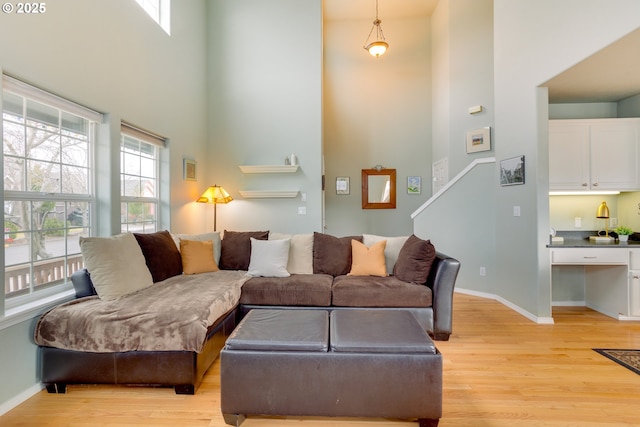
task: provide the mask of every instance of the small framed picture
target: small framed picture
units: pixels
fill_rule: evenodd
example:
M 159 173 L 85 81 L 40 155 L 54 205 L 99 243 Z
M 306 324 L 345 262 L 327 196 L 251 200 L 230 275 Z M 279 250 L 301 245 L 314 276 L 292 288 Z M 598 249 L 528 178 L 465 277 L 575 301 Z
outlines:
M 408 176 L 407 179 L 407 194 L 421 194 L 421 177 L 419 176 Z
M 196 181 L 196 160 L 186 159 L 187 158 L 183 159 L 183 179 L 189 181 Z
M 466 153 L 472 153 L 484 151 L 489 151 L 491 148 L 491 127 L 484 127 L 479 129 L 471 130 L 467 131 L 466 136 Z
M 501 186 L 520 185 L 525 184 L 525 155 L 514 157 L 500 161 L 500 182 Z
M 348 177 L 337 177 L 336 180 L 336 194 L 339 195 L 349 195 L 350 193 L 350 178 Z

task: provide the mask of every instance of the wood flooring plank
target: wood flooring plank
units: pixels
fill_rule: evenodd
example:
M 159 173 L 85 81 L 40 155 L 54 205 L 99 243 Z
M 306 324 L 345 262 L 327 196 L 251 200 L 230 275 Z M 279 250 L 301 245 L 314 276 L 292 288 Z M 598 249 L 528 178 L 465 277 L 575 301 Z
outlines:
M 640 348 L 640 322 L 620 322 L 583 307 L 554 307 L 554 325 L 537 325 L 498 302 L 462 294 L 454 294 L 454 333 L 448 342 L 435 342 L 443 356 L 443 382 L 444 404 L 440 427 L 637 427 L 640 423 L 640 376 L 596 353 L 592 348 Z M 99 385 L 70 385 L 65 395 L 52 395 L 43 390 L 0 418 L 0 427 L 26 427 L 151 426 L 226 427 L 220 411 L 219 361 L 215 361 L 194 396 L 175 395 L 172 389 Z M 416 427 L 417 422 L 404 420 L 302 417 L 270 417 L 250 416 L 242 425 L 246 427 L 304 426 L 309 427 Z

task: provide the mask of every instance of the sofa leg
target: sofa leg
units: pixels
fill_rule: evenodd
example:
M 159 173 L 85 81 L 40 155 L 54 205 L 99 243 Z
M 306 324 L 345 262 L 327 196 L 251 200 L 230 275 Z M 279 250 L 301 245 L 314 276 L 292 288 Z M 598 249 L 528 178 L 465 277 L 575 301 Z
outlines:
M 66 386 L 68 386 L 64 383 L 54 383 L 50 384 L 47 384 L 46 387 L 48 393 L 57 394 L 55 393 L 61 394 L 65 394 L 66 392 Z
M 194 395 L 195 393 L 195 387 L 192 383 L 187 385 L 178 385 L 174 386 L 175 394 L 188 395 Z
M 422 427 L 437 427 L 439 422 L 439 419 L 434 419 L 420 418 L 419 420 L 418 418 L 419 426 Z
M 438 332 L 440 333 L 434 333 L 434 339 L 440 341 L 448 341 L 450 337 L 450 333 Z
M 238 427 L 243 423 L 246 417 L 242 414 L 233 414 L 223 413 L 223 417 L 226 424 L 233 426 Z

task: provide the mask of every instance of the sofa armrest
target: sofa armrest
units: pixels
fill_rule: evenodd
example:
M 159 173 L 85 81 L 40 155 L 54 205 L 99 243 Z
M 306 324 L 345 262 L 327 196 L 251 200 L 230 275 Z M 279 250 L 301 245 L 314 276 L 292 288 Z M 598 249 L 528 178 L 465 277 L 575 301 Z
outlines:
M 452 329 L 453 295 L 456 280 L 460 267 L 459 261 L 440 252 L 436 252 L 436 257 L 432 265 L 427 281 L 427 285 L 432 289 L 434 325 L 434 335 L 435 339 L 445 341 L 449 339 Z
M 83 267 L 83 269 L 78 270 L 71 275 L 71 280 L 73 284 L 76 294 L 76 298 L 80 298 L 88 296 L 97 295 L 96 291 L 91 280 L 90 275 L 87 269 Z

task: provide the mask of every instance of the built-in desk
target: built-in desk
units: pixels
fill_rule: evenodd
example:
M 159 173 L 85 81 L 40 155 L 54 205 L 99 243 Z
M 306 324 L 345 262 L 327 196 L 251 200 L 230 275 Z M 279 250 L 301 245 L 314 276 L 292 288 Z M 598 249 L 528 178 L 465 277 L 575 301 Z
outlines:
M 621 320 L 640 320 L 640 244 L 592 243 L 588 241 L 567 241 L 563 244 L 549 244 L 552 276 L 552 286 L 562 286 L 562 283 L 553 283 L 560 267 L 565 266 L 578 266 L 583 269 L 584 305 L 611 317 Z

